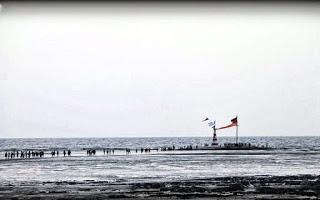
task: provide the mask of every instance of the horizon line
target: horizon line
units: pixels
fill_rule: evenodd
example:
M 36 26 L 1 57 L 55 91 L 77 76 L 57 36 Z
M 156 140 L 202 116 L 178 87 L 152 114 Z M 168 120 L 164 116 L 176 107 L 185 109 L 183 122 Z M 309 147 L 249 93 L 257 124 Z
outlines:
M 81 139 L 100 138 L 210 138 L 213 136 L 154 136 L 150 137 L 146 136 L 130 136 L 116 137 L 112 136 L 108 137 L 102 137 L 98 136 L 90 137 L 74 137 L 70 136 L 72 137 L 0 137 L 0 139 L 70 139 L 74 138 Z M 292 135 L 279 135 L 277 136 L 239 136 L 239 138 L 250 137 L 320 137 L 320 135 L 308 135 L 304 136 L 298 135 L 300 136 Z M 218 138 L 234 138 L 234 136 L 221 136 Z

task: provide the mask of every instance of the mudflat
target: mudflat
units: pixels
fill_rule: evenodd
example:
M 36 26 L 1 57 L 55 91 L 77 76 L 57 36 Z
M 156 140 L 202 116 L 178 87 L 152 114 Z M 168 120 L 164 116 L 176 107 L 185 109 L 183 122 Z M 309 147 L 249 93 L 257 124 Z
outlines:
M 202 179 L 182 180 L 176 181 L 162 182 L 157 180 L 146 182 L 114 182 L 87 180 L 83 181 L 39 182 L 22 182 L 18 185 L 8 184 L 0 184 L 0 199 L 50 199 L 54 200 L 63 199 L 154 199 L 251 199 L 320 199 L 320 176 L 310 175 L 298 175 L 296 176 L 256 176 L 234 177 L 221 177 Z

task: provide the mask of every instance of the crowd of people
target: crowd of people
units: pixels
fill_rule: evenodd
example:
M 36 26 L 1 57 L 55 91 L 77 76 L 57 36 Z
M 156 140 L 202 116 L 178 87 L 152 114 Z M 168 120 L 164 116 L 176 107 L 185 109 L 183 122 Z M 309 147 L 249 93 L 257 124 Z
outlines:
M 174 145 L 171 147 L 172 146 L 168 147 L 163 147 L 162 146 L 161 151 L 171 151 L 175 150 L 176 147 Z
M 41 150 L 37 151 L 35 150 L 31 150 L 33 151 L 27 150 L 29 151 L 13 151 L 5 152 L 5 155 L 4 155 L 6 159 L 21 158 L 29 158 L 40 157 L 44 157 L 45 153 L 45 152 Z M 71 156 L 71 150 L 66 150 L 60 151 L 62 150 L 54 150 L 47 153 L 45 154 L 51 155 L 51 157 L 57 157 L 62 154 L 64 157 L 67 156 Z M 151 148 L 139 148 L 141 149 L 135 148 L 137 149 L 133 149 L 133 151 L 136 153 L 140 152 L 141 153 L 150 153 L 152 149 Z M 103 149 L 103 154 L 106 155 L 114 155 L 115 151 L 115 149 L 111 149 L 107 148 L 109 149 Z M 87 156 L 92 156 L 96 155 L 97 151 L 96 149 L 88 149 L 86 150 Z M 124 148 L 126 149 L 119 149 L 117 150 L 121 151 L 125 150 L 126 154 L 130 154 L 132 150 L 132 149 L 128 148 Z M 158 149 L 154 149 L 152 150 L 156 150 L 158 153 Z
M 110 154 L 114 154 L 114 149 L 103 149 L 104 155 L 107 154 L 107 155 Z
M 88 150 L 87 151 L 87 155 L 92 156 L 90 155 L 95 155 L 96 154 L 96 150 L 94 149 L 90 149 Z
M 22 158 L 20 159 L 29 158 L 40 158 L 44 157 L 45 153 L 45 152 L 41 150 L 37 151 L 33 151 L 28 150 L 30 151 L 13 151 L 5 152 L 4 157 L 7 159 L 12 159 L 17 158 L 15 159 Z M 59 156 L 59 151 L 51 151 L 51 155 L 52 157 L 57 156 Z M 71 156 L 71 150 L 66 151 L 65 149 L 63 152 L 64 157 L 65 155 Z
M 192 145 L 190 145 L 186 146 L 180 147 L 177 149 L 182 150 L 191 150 L 195 148 L 196 149 L 198 149 L 198 145 L 197 144 L 194 148 Z M 176 150 L 176 148 L 173 144 L 173 146 L 166 147 L 162 147 L 161 150 L 162 151 L 172 151 Z
M 12 151 L 8 152 L 5 152 L 5 157 L 6 159 L 21 158 L 26 158 L 39 157 L 43 157 L 44 155 L 44 151 Z
M 145 152 L 146 153 L 150 153 L 151 152 L 151 148 L 141 148 L 140 150 L 141 153 Z M 127 148 L 126 149 L 126 153 L 129 154 L 131 153 L 131 149 Z M 139 151 L 136 147 L 135 152 L 138 153 Z M 155 149 L 158 153 L 158 149 L 159 148 Z
M 71 156 L 71 150 L 66 150 L 68 151 L 64 150 L 63 153 L 64 158 L 66 155 Z M 57 156 L 59 156 L 59 151 L 51 151 L 51 155 L 52 157 Z
M 110 154 L 114 155 L 115 151 L 115 149 L 111 148 L 113 149 L 103 149 L 103 153 L 104 155 L 108 155 Z M 143 153 L 143 152 L 147 153 L 151 152 L 151 148 L 142 148 L 140 149 L 136 148 L 135 151 L 136 153 L 140 152 Z M 95 149 L 91 149 L 87 150 L 87 156 L 96 155 L 96 150 Z M 131 149 L 129 148 L 125 148 L 125 150 L 126 154 L 130 154 L 131 153 Z M 122 149 L 118 149 L 119 151 L 124 150 Z M 155 150 L 158 152 L 158 149 Z

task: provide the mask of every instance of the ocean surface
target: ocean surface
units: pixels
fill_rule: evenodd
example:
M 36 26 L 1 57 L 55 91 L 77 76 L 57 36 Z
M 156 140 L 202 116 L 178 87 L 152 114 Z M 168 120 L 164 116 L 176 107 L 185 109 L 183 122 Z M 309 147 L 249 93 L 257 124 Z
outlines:
M 153 150 L 141 153 L 140 148 L 149 148 L 154 149 L 166 146 L 175 146 L 176 148 L 190 145 L 195 146 L 201 146 L 212 143 L 210 137 L 187 137 L 179 138 L 85 138 L 37 139 L 0 139 L 0 184 L 16 184 L 50 182 L 77 182 L 96 181 L 119 182 L 132 182 L 186 180 L 215 177 L 232 176 L 290 175 L 298 175 L 305 174 L 320 175 L 320 137 L 240 137 L 239 142 L 249 142 L 256 145 L 267 145 L 279 149 L 271 150 L 254 150 L 228 151 L 224 150 L 208 151 L 167 151 Z M 41 158 L 21 158 L 5 159 L 5 152 L 18 151 L 30 151 L 44 151 L 45 155 Z M 131 153 L 127 153 L 123 150 L 116 149 L 114 153 L 104 154 L 103 150 L 109 148 L 131 148 Z M 234 142 L 234 138 L 219 138 L 220 144 Z M 62 151 L 68 149 L 72 151 L 71 156 L 63 157 Z M 96 149 L 96 155 L 88 156 L 86 149 Z M 59 156 L 51 157 L 50 151 L 60 151 Z

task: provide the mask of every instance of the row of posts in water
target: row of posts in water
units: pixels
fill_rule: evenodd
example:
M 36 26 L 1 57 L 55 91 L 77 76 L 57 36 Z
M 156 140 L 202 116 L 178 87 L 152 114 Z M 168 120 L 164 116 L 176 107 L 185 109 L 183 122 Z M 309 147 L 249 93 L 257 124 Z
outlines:
M 157 152 L 160 150 L 161 151 L 171 151 L 176 149 L 176 147 L 174 146 L 169 146 L 171 147 L 154 148 L 155 149 L 147 148 L 140 148 L 132 149 L 128 148 L 122 149 L 113 149 L 115 148 L 102 149 L 102 151 L 104 155 L 114 155 L 116 150 L 120 151 L 124 151 L 125 149 L 126 154 L 131 154 L 131 152 L 138 153 L 150 153 L 152 149 L 153 150 Z M 32 151 L 28 150 L 30 151 L 13 151 L 5 152 L 4 158 L 8 159 L 19 158 L 40 158 L 44 157 L 45 153 L 45 152 L 41 150 L 39 151 Z M 65 150 L 61 151 L 61 153 L 58 149 L 57 151 L 52 151 L 48 154 L 52 157 L 58 156 L 60 155 L 65 157 L 66 156 L 71 156 L 71 150 Z M 96 149 L 88 149 L 86 152 L 88 157 L 89 156 L 96 155 L 97 151 Z M 178 148 L 179 149 L 191 150 L 193 146 L 189 145 L 191 146 L 186 146 Z

